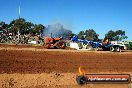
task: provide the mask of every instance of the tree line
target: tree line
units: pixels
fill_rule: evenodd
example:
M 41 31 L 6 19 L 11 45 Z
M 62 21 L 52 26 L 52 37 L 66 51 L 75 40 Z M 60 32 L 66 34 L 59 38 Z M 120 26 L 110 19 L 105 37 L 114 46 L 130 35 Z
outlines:
M 40 35 L 38 34 L 43 34 L 45 29 L 47 28 L 43 25 L 41 24 L 35 24 L 31 22 L 26 21 L 24 18 L 20 18 L 18 19 L 13 20 L 8 24 L 4 23 L 6 22 L 1 21 L 0 24 L 0 31 L 4 31 L 13 33 L 14 35 L 18 34 L 18 30 L 19 31 L 21 35 L 25 35 L 30 33 L 31 34 L 36 35 L 36 34 Z M 109 39 L 111 41 L 120 41 L 124 39 L 125 39 L 129 38 L 125 35 L 125 31 L 123 30 L 117 30 L 115 31 L 111 30 L 106 33 L 104 39 L 99 39 L 99 33 L 98 35 L 94 29 L 88 29 L 84 31 L 83 30 L 78 33 L 78 38 L 83 39 L 85 39 L 95 41 L 101 41 L 107 39 Z M 75 35 L 71 32 L 73 31 L 70 31 L 69 34 L 68 38 L 70 36 L 71 36 Z M 64 32 L 63 35 L 65 35 Z
M 99 34 L 98 34 L 92 29 L 87 29 L 89 30 L 81 31 L 79 32 L 78 37 L 81 39 L 85 39 L 95 41 L 100 41 L 108 39 L 110 41 L 120 41 L 124 39 L 125 39 L 129 38 L 125 35 L 125 31 L 123 30 L 115 30 L 117 31 L 110 30 L 106 33 L 104 39 L 99 39 Z
M 34 24 L 31 22 L 26 21 L 24 18 L 21 18 L 13 20 L 8 24 L 4 23 L 6 22 L 1 21 L 0 24 L 0 31 L 7 31 L 13 33 L 15 36 L 18 32 L 19 31 L 21 35 L 25 35 L 30 33 L 36 35 L 34 34 L 39 34 L 43 33 L 43 32 L 45 28 L 45 26 L 41 24 Z

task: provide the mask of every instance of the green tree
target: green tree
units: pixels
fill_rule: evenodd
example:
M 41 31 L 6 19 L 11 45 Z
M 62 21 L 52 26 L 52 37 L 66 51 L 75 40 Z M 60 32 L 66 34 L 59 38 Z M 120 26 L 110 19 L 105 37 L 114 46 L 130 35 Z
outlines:
M 35 24 L 33 29 L 33 33 L 36 34 L 43 34 L 44 29 L 45 31 L 45 26 L 41 25 L 43 24 L 37 24 L 39 25 Z
M 26 30 L 25 29 L 25 24 L 26 20 L 24 18 L 20 18 L 15 20 L 14 20 L 10 22 L 9 27 L 11 31 L 15 34 L 17 34 L 18 30 L 20 31 L 20 35 L 22 33 L 23 35 Z
M 83 39 L 91 40 L 94 41 L 98 41 L 99 40 L 98 37 L 99 36 L 93 29 L 89 29 L 85 31 L 80 31 L 78 35 L 78 38 Z
M 32 33 L 34 26 L 34 24 L 30 22 L 25 22 L 25 26 L 24 24 L 25 28 L 24 26 L 25 30 L 25 34 L 27 34 Z
M 125 35 L 125 31 L 121 30 L 114 31 L 110 30 L 111 31 L 107 31 L 109 32 L 105 34 L 105 36 L 104 40 L 109 39 L 111 41 L 122 41 L 120 40 L 125 39 L 129 38 Z
M 81 39 L 85 39 L 85 31 L 80 31 L 78 35 L 78 38 Z
M 87 30 L 85 32 L 86 38 L 87 40 L 98 41 L 99 40 L 98 37 L 99 35 L 92 29 Z
M 109 39 L 111 41 L 112 40 L 113 41 L 114 40 L 115 32 L 111 30 L 109 31 L 107 31 L 109 32 L 105 34 L 105 36 L 104 40 Z
M 45 28 L 46 27 L 41 24 L 37 24 L 39 25 L 35 24 L 31 23 L 33 22 L 27 22 L 24 18 L 20 18 L 15 20 L 14 20 L 10 22 L 9 27 L 9 28 L 11 31 L 12 32 L 15 34 L 19 33 L 17 32 L 19 31 L 21 35 L 32 33 L 35 34 L 41 34 L 42 32 L 42 35 Z
M 1 21 L 0 24 L 0 31 L 7 30 L 8 28 L 8 24 L 4 23 L 6 22 Z

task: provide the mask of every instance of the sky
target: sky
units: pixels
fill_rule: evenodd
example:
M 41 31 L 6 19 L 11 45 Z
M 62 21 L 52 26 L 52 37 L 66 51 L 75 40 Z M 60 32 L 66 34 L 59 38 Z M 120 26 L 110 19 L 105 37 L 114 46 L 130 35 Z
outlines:
M 73 33 L 78 34 L 80 30 L 94 29 L 98 35 L 100 36 L 98 37 L 103 39 L 106 33 L 110 30 L 117 31 L 115 30 L 121 29 L 125 31 L 128 38 L 127 40 L 132 40 L 132 0 L 0 0 L 0 21 L 5 21 L 3 22 L 10 23 L 13 19 L 17 19 L 19 16 L 19 6 L 20 4 L 21 11 L 20 16 L 28 21 L 30 21 L 36 24 L 42 24 L 46 26 L 51 25 L 56 23 L 60 23 L 64 25 L 65 28 L 70 29 Z

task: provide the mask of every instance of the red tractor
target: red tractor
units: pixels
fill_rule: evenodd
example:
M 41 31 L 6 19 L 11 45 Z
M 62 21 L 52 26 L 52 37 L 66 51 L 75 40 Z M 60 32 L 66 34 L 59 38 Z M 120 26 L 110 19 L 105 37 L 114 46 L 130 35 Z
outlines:
M 61 39 L 63 38 L 54 38 L 50 37 L 52 38 L 46 37 L 45 40 L 45 47 L 48 49 L 64 49 L 66 47 L 65 42 Z

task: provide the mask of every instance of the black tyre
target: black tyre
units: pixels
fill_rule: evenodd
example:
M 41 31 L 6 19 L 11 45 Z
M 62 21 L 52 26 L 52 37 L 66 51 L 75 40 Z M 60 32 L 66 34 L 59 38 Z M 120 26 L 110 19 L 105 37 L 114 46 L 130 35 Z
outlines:
M 55 42 L 57 43 L 56 46 L 57 49 L 63 49 L 67 46 L 66 45 L 64 41 L 57 41 L 59 42 Z
M 115 50 L 113 46 L 112 48 L 111 46 L 110 51 L 114 52 Z
M 121 49 L 119 45 L 115 45 L 113 46 L 112 46 L 110 50 L 113 52 L 121 52 Z
M 116 52 L 120 52 L 121 48 L 120 50 L 120 47 L 116 47 Z

